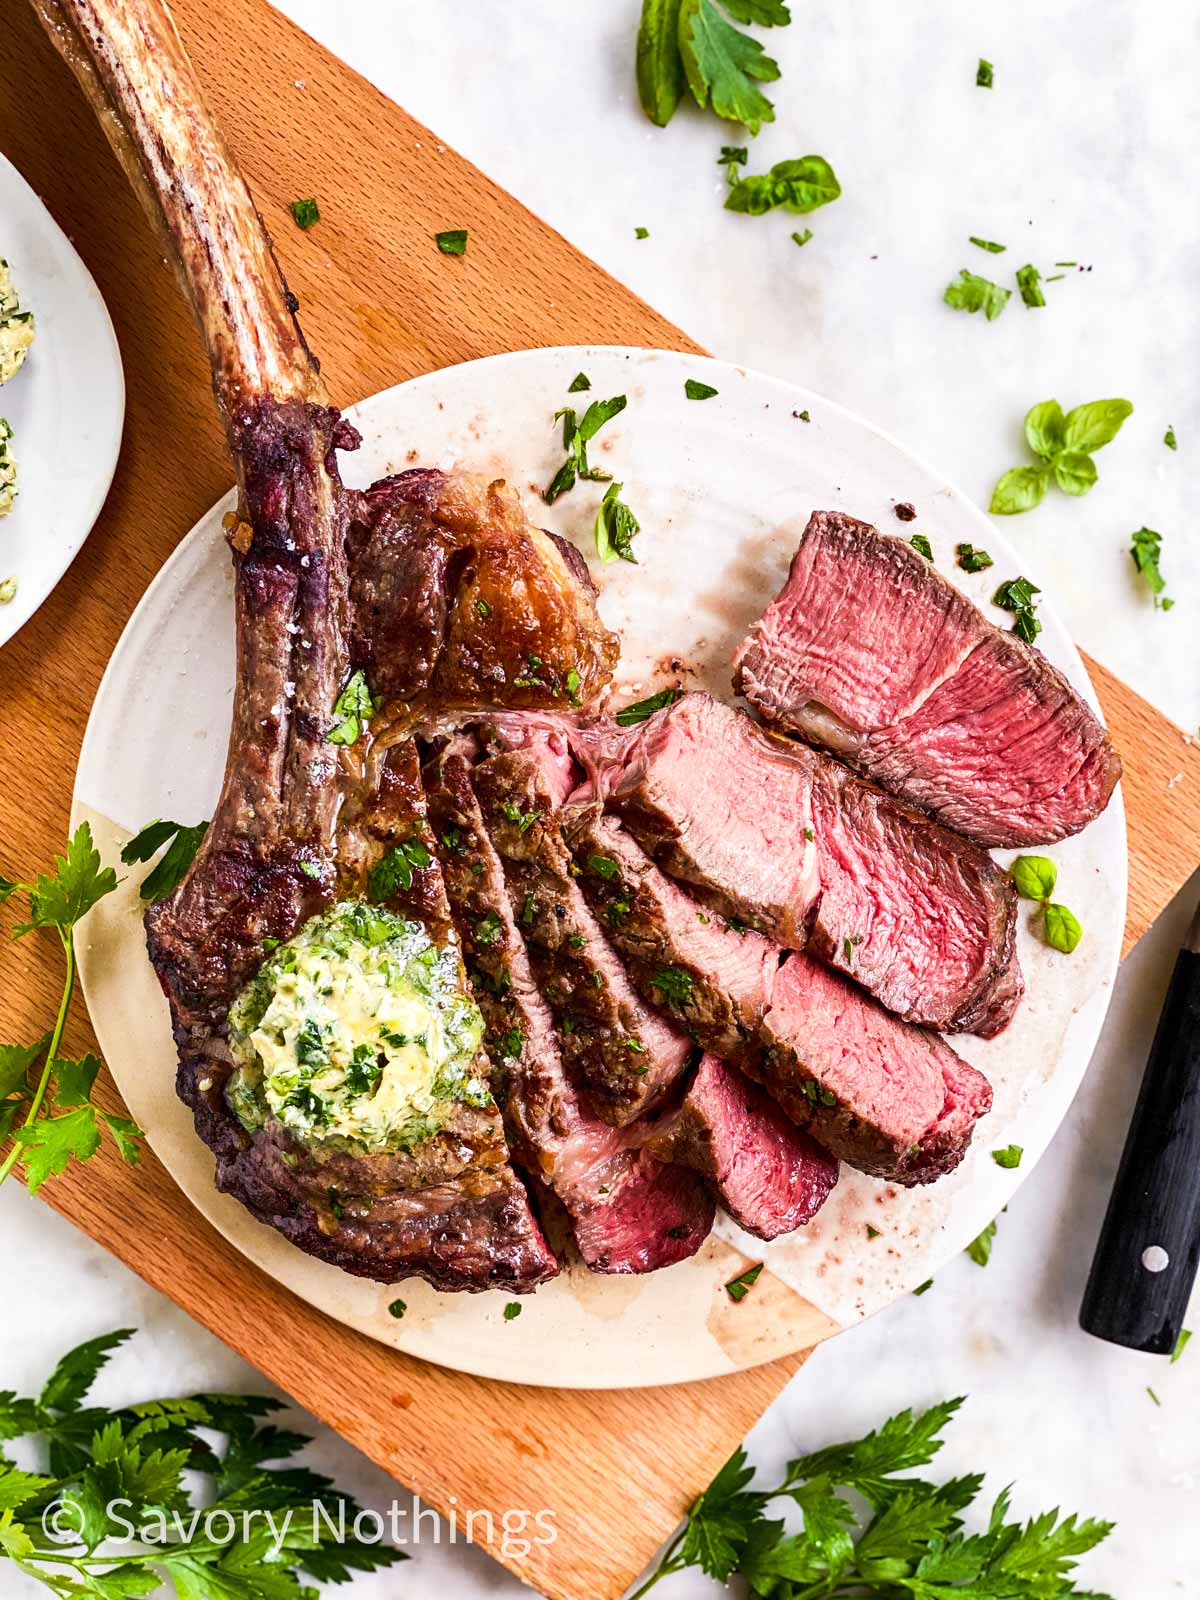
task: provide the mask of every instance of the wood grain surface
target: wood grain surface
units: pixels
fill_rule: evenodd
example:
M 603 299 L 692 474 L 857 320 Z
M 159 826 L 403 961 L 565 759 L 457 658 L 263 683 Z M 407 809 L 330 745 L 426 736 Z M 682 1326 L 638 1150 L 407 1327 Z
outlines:
M 440 1370 L 393 1353 L 321 1317 L 246 1263 L 190 1207 L 152 1156 L 131 1172 L 105 1154 L 43 1191 L 52 1204 L 434 1507 L 551 1509 L 558 1541 L 515 1555 L 477 1525 L 477 1540 L 553 1600 L 615 1600 L 798 1365 L 799 1357 L 705 1384 L 623 1393 L 516 1389 Z M 526 346 L 602 341 L 695 350 L 693 343 L 260 0 L 175 0 L 177 23 L 278 247 L 334 396 L 344 404 L 432 368 Z M 22 4 L 9 0 L 0 63 L 0 147 L 43 197 L 92 270 L 115 321 L 129 385 L 125 440 L 113 489 L 92 537 L 55 593 L 0 656 L 0 852 L 8 870 L 36 871 L 62 846 L 79 743 L 101 673 L 131 610 L 172 548 L 231 481 L 203 354 L 175 281 L 74 83 Z M 1126 945 L 1136 940 L 1191 873 L 1200 832 L 1200 751 L 1134 693 L 1094 666 L 1095 681 L 1125 761 L 1132 877 Z M 30 1039 L 42 1030 L 61 981 L 57 948 L 32 938 L 3 951 L 3 1036 Z M 322 222 L 306 235 L 292 227 L 287 201 L 317 195 Z M 438 229 L 468 227 L 469 254 L 443 258 L 432 245 Z M 79 1006 L 66 1043 L 75 1052 L 93 1043 Z M 103 1082 L 99 1097 L 113 1107 L 116 1091 Z

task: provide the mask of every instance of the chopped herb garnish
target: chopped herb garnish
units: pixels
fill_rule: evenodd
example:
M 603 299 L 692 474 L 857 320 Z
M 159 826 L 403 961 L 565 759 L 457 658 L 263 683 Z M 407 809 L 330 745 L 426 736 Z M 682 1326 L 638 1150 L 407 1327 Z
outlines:
M 586 375 L 581 370 L 573 379 L 568 387 L 568 393 L 575 393 L 590 390 L 591 386 L 590 381 Z
M 523 925 L 528 926 L 532 924 L 536 908 L 536 897 L 532 892 L 528 892 L 524 898 L 520 919 Z
M 657 970 L 653 976 L 653 984 L 671 1004 L 682 1007 L 691 1004 L 694 998 L 694 982 L 690 973 L 679 966 L 669 966 Z
M 465 228 L 458 230 L 447 230 L 438 232 L 435 237 L 438 250 L 445 255 L 462 256 L 466 254 L 468 239 L 468 232 Z
M 597 511 L 594 523 L 594 537 L 597 554 L 604 566 L 617 559 L 637 564 L 632 548 L 632 540 L 640 530 L 640 525 L 631 510 L 619 498 L 622 485 L 614 481 L 609 486 Z
M 620 869 L 616 860 L 610 857 L 594 854 L 588 857 L 587 866 L 606 880 L 612 880 L 619 876 Z
M 656 712 L 669 706 L 679 699 L 683 691 L 679 687 L 663 689 L 650 696 L 626 706 L 616 713 L 615 720 L 618 726 L 627 727 L 636 725 L 647 719 Z
M 564 408 L 554 414 L 554 421 L 562 420 L 563 447 L 569 453 L 542 497 L 550 505 L 562 494 L 570 490 L 578 478 L 606 482 L 612 475 L 589 465 L 587 447 L 599 429 L 626 408 L 627 400 L 623 394 L 603 401 L 592 401 L 580 419 L 572 408 Z
M 496 1041 L 496 1047 L 502 1059 L 510 1059 L 515 1060 L 519 1058 L 525 1042 L 525 1036 L 521 1029 L 514 1027 L 509 1030 Z
M 334 722 L 326 735 L 328 742 L 352 747 L 362 736 L 370 720 L 380 709 L 382 700 L 371 693 L 363 672 L 359 669 L 351 676 L 335 702 L 333 709 Z
M 514 1301 L 509 1301 L 504 1308 L 503 1315 L 505 1322 L 514 1320 L 521 1315 L 523 1309 L 521 1303 Z
M 993 1243 L 997 1229 L 997 1222 L 993 1219 L 966 1248 L 966 1253 L 974 1263 L 982 1267 L 987 1265 L 990 1259 Z
M 396 1299 L 391 1302 L 388 1307 L 388 1311 L 391 1316 L 396 1319 L 401 1319 L 405 1315 L 407 1308 L 406 1302 L 401 1299 Z
M 992 63 L 980 57 L 977 68 L 976 85 L 982 87 L 992 88 L 994 84 L 994 68 Z
M 643 226 L 635 227 L 635 238 L 638 240 L 644 240 L 650 237 L 649 230 Z
M 446 849 L 451 852 L 459 852 L 462 847 L 462 830 L 455 826 L 446 830 L 441 836 L 441 842 Z
M 485 600 L 480 598 L 475 601 L 475 610 L 478 617 L 482 620 L 487 620 L 492 614 L 492 606 Z
M 810 241 L 814 235 L 811 229 L 805 228 L 803 232 L 795 231 L 791 234 L 791 239 L 798 247 L 802 247 Z
M 368 893 L 371 900 L 377 903 L 389 899 L 399 892 L 404 892 L 412 888 L 414 868 L 425 869 L 432 863 L 429 851 L 421 840 L 415 837 L 391 847 L 379 862 L 371 869 L 368 879 Z
M 863 934 L 857 934 L 855 935 L 846 937 L 843 942 L 843 955 L 846 962 L 849 963 L 853 961 L 855 948 L 863 942 Z
M 933 551 L 929 540 L 925 535 L 917 533 L 910 537 L 910 543 L 915 550 L 927 560 L 933 562 Z
M 969 236 L 969 242 L 987 252 L 996 254 L 1005 252 L 1007 246 L 994 241 L 986 240 L 976 236 Z
M 1034 597 L 1042 591 L 1022 576 L 1001 584 L 992 597 L 993 604 L 1014 614 L 1013 632 L 1031 644 L 1041 631 L 1042 625 L 1035 613 L 1036 601 Z
M 1037 268 L 1031 264 L 1027 264 L 1016 271 L 1016 278 L 1021 297 L 1025 305 L 1032 308 L 1044 307 L 1046 302 L 1040 286 L 1041 277 Z
M 798 419 L 806 423 L 810 423 L 811 419 L 809 410 L 807 408 L 797 412 L 793 413 Z
M 315 198 L 293 200 L 290 204 L 289 210 L 296 225 L 303 231 L 309 230 L 320 218 L 319 208 Z
M 1009 1170 L 1019 1168 L 1023 1154 L 1023 1147 L 1015 1144 L 1010 1144 L 1002 1149 L 995 1149 L 991 1152 L 993 1161 L 1001 1168 Z
M 976 548 L 968 543 L 960 543 L 956 549 L 956 557 L 958 566 L 966 572 L 975 573 L 991 567 L 994 563 L 988 552 Z
M 746 165 L 748 158 L 748 147 L 740 147 L 722 146 L 720 155 L 716 164 L 729 168 Z
M 1185 1328 L 1180 1333 L 1170 1359 L 1170 1364 L 1176 1363 L 1182 1356 L 1186 1347 L 1192 1336 L 1191 1331 Z
M 973 313 L 983 310 L 987 321 L 993 321 L 1002 313 L 1011 297 L 1011 291 L 966 269 L 960 269 L 959 279 L 946 286 L 943 297 L 945 304 L 955 309 Z
M 930 1290 L 933 1286 L 934 1279 L 929 1278 L 912 1291 L 914 1297 L 921 1296 Z
M 866 1226 L 866 1233 L 869 1240 L 873 1240 L 881 1236 L 881 1230 L 868 1223 Z
M 1161 1407 L 1162 1403 L 1158 1395 L 1151 1386 L 1146 1386 L 1146 1393 L 1157 1407 Z
M 498 940 L 502 931 L 502 926 L 499 916 L 494 912 L 489 912 L 475 923 L 475 937 L 478 944 L 487 947 L 493 946 Z
M 742 1301 L 751 1290 L 761 1274 L 764 1264 L 760 1262 L 752 1266 L 725 1284 L 725 1288 L 730 1300 L 736 1303 Z
M 742 214 L 758 216 L 778 208 L 793 214 L 805 214 L 834 201 L 842 195 L 840 185 L 829 163 L 819 154 L 778 162 L 765 174 L 742 177 L 732 184 L 725 198 L 725 209 Z
M 538 811 L 522 812 L 518 806 L 511 802 L 505 802 L 500 805 L 499 810 L 504 819 L 517 826 L 521 835 L 525 835 L 537 821 L 539 816 Z
M 1143 527 L 1132 534 L 1130 552 L 1135 568 L 1144 579 L 1153 596 L 1155 608 L 1167 611 L 1175 604 L 1170 598 L 1163 595 L 1165 581 L 1160 571 L 1161 535 L 1153 530 Z
M 684 384 L 686 397 L 690 400 L 705 400 L 717 396 L 719 391 L 714 387 L 689 377 Z
M 1172 426 L 1168 426 L 1163 438 L 1163 442 L 1165 446 L 1175 452 L 1178 447 L 1175 432 Z
M 571 704 L 576 706 L 580 704 L 580 698 L 581 676 L 576 668 L 571 667 L 566 674 L 565 683 L 568 699 Z

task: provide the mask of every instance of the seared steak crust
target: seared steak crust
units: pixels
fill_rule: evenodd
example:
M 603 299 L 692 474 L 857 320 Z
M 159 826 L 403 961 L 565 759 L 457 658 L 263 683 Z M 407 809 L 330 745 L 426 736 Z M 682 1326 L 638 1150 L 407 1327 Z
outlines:
M 568 1072 L 601 1118 L 618 1126 L 626 1125 L 659 1101 L 682 1072 L 692 1052 L 690 1041 L 638 997 L 623 967 L 583 897 L 556 813 L 557 798 L 536 751 L 511 751 L 491 756 L 474 769 L 472 780 L 487 831 L 503 863 L 508 892 L 529 954 L 534 977 L 556 1020 Z
M 494 1064 L 494 1080 L 514 1158 L 564 1204 L 583 1262 L 595 1272 L 650 1272 L 694 1254 L 711 1228 L 714 1206 L 692 1173 L 662 1163 L 642 1147 L 646 1128 L 617 1129 L 587 1114 L 566 1074 L 549 1007 L 539 992 L 506 888 L 503 865 L 487 833 L 471 781 L 471 770 L 480 750 L 472 736 L 459 736 L 427 761 L 424 778 L 451 908 L 460 933 L 470 981 L 487 1025 L 486 1043 Z
M 1105 808 L 1120 776 L 1120 762 L 1101 724 L 1079 695 L 1034 645 L 994 626 L 908 543 L 840 513 L 816 511 L 810 519 L 782 590 L 744 641 L 735 659 L 735 685 L 769 721 L 835 753 L 885 788 L 985 846 L 1016 846 L 1053 841 L 1077 832 Z
M 466 473 L 420 468 L 377 482 L 366 493 L 349 531 L 352 658 L 365 670 L 374 690 L 389 700 L 408 702 L 429 695 L 440 705 L 530 707 L 579 705 L 591 700 L 608 681 L 619 651 L 619 639 L 600 623 L 588 568 L 571 545 L 529 524 L 517 494 L 505 484 Z

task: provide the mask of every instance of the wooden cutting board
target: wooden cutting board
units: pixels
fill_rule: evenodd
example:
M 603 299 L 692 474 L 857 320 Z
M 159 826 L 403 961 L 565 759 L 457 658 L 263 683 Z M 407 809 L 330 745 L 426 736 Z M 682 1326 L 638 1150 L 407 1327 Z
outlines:
M 705 1384 L 621 1393 L 534 1390 L 489 1383 L 424 1365 L 382 1348 L 311 1311 L 243 1260 L 193 1211 L 152 1156 L 133 1172 L 105 1155 L 46 1188 L 47 1200 L 433 1506 L 490 1509 L 498 1520 L 492 1537 L 477 1525 L 476 1538 L 541 1593 L 564 1600 L 615 1600 L 800 1363 L 801 1356 Z M 183 37 L 279 247 L 311 341 L 322 356 L 333 392 L 344 404 L 431 368 L 525 346 L 602 341 L 696 350 L 697 346 L 260 0 L 175 0 Z M 120 466 L 102 519 L 54 596 L 0 655 L 0 850 L 7 870 L 36 871 L 63 845 L 77 750 L 100 675 L 132 608 L 172 548 L 231 481 L 202 352 L 178 288 L 74 83 L 25 8 L 12 0 L 0 62 L 0 146 L 43 197 L 94 273 L 116 323 L 128 381 L 128 414 Z M 1092 672 L 1125 763 L 1131 870 L 1127 946 L 1136 940 L 1192 872 L 1200 831 L 1200 752 L 1145 702 L 1093 663 Z M 33 937 L 4 951 L 4 1038 L 35 1038 L 57 1000 L 59 951 Z M 500 1545 L 499 1514 L 508 1507 L 549 1508 L 557 1519 L 557 1543 L 506 1556 Z M 289 199 L 316 194 L 322 222 L 301 235 L 285 213 Z M 468 227 L 468 256 L 446 259 L 432 247 L 435 230 Z M 77 1007 L 67 1044 L 75 1052 L 95 1045 Z M 99 1095 L 115 1106 L 111 1083 Z

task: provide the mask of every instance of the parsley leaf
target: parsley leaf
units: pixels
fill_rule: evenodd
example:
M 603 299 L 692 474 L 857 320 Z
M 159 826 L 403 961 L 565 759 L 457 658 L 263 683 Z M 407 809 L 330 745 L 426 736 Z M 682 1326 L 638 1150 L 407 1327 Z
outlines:
M 422 840 L 414 837 L 391 847 L 382 858 L 370 871 L 368 878 L 368 895 L 373 902 L 382 902 L 413 887 L 413 868 L 422 869 L 431 865 L 431 855 Z
M 55 876 L 40 874 L 29 890 L 29 920 L 13 929 L 13 938 L 19 938 L 36 928 L 53 927 L 63 931 L 69 930 L 102 898 L 116 888 L 117 881 L 114 869 L 102 867 L 99 853 L 94 844 L 89 824 L 84 821 L 70 839 L 65 857 L 55 857 Z
M 749 1293 L 761 1274 L 764 1264 L 760 1262 L 752 1266 L 726 1283 L 725 1288 L 730 1300 L 737 1303 L 743 1300 Z
M 147 825 L 127 841 L 121 852 L 122 863 L 129 864 L 148 861 L 162 846 L 170 841 L 169 847 L 155 868 L 144 877 L 139 889 L 140 898 L 154 903 L 176 890 L 190 868 L 209 825 L 207 821 L 189 827 L 172 821 L 158 820 Z
M 597 554 L 604 566 L 617 559 L 637 564 L 632 547 L 632 539 L 640 530 L 640 525 L 631 510 L 618 498 L 622 487 L 621 483 L 613 482 L 609 486 L 598 508 L 594 523 L 594 537 Z
M 621 395 L 606 400 L 591 402 L 580 419 L 570 407 L 557 411 L 553 420 L 563 419 L 563 447 L 569 453 L 542 498 L 550 505 L 573 486 L 578 478 L 602 481 L 609 479 L 611 475 L 589 465 L 587 447 L 601 427 L 625 409 L 628 397 Z
M 670 1004 L 681 1007 L 690 1005 L 694 998 L 694 982 L 692 976 L 686 969 L 676 966 L 668 966 L 659 969 L 653 974 L 652 983 Z
M 1163 438 L 1163 442 L 1165 446 L 1173 451 L 1178 449 L 1177 440 L 1173 426 L 1168 426 Z
M 504 1308 L 503 1315 L 505 1322 L 514 1320 L 521 1315 L 523 1307 L 518 1301 L 511 1301 L 506 1304 Z
M 1011 291 L 966 269 L 961 269 L 958 279 L 947 286 L 943 296 L 944 303 L 953 308 L 971 313 L 983 311 L 988 322 L 996 319 L 1004 310 L 1011 296 Z
M 975 236 L 969 236 L 969 242 L 988 253 L 1005 253 L 1007 246 Z
M 818 154 L 777 162 L 766 174 L 745 176 L 732 184 L 725 198 L 725 209 L 757 217 L 779 207 L 792 214 L 808 213 L 839 198 L 842 190 L 830 164 Z
M 717 396 L 719 392 L 716 388 L 695 379 L 689 378 L 685 381 L 685 394 L 688 399 L 701 401 Z
M 568 392 L 573 393 L 590 390 L 591 384 L 586 374 L 580 371 L 573 379 L 568 387 Z
M 113 1353 L 132 1337 L 135 1330 L 126 1328 L 84 1342 L 63 1356 L 44 1385 L 39 1401 L 40 1406 L 52 1410 L 74 1412 L 81 1406 L 96 1378 Z
M 994 65 L 981 57 L 978 62 L 976 80 L 976 85 L 980 87 L 992 88 L 994 84 Z
M 679 47 L 689 90 L 700 109 L 710 106 L 718 116 L 743 124 L 756 135 L 764 122 L 774 121 L 774 106 L 757 87 L 758 83 L 776 81 L 780 74 L 778 64 L 764 52 L 758 41 L 734 27 L 721 13 L 712 0 L 682 0 L 679 9 Z
M 806 229 L 801 232 L 793 232 L 791 235 L 792 240 L 798 247 L 802 247 L 811 240 L 814 235 L 811 229 Z
M 89 1160 L 99 1148 L 100 1133 L 94 1108 L 88 1103 L 72 1111 L 51 1117 L 44 1117 L 17 1130 L 14 1138 L 25 1162 L 26 1182 L 29 1192 L 35 1195 L 48 1178 L 63 1173 L 72 1158 L 81 1161 Z
M 1007 1170 L 1015 1169 L 1020 1166 L 1023 1154 L 1023 1147 L 1011 1143 L 1002 1149 L 994 1149 L 991 1153 L 993 1161 L 1000 1167 Z
M 934 558 L 931 544 L 927 536 L 918 533 L 911 536 L 910 541 L 911 546 L 928 561 L 932 562 Z
M 464 256 L 467 250 L 468 234 L 467 229 L 443 230 L 435 234 L 435 240 L 438 250 L 443 254 L 453 256 Z

